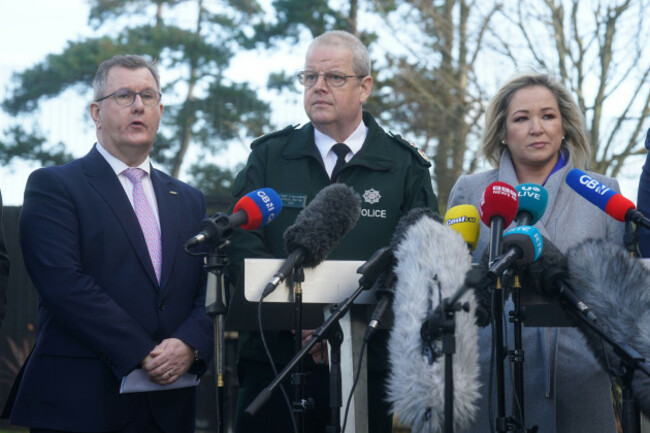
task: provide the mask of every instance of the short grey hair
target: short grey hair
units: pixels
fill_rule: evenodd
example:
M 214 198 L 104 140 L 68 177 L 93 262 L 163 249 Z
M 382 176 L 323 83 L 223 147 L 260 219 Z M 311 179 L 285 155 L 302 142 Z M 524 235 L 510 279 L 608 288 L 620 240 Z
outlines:
M 307 57 L 314 47 L 321 46 L 331 46 L 344 47 L 350 50 L 353 55 L 353 67 L 355 75 L 366 76 L 371 75 L 371 65 L 369 55 L 366 47 L 358 38 L 349 32 L 337 30 L 333 30 L 322 34 L 314 39 L 307 50 Z
M 501 87 L 488 106 L 486 113 L 486 121 L 481 152 L 493 166 L 498 167 L 501 154 L 505 147 L 501 144 L 506 135 L 506 119 L 508 107 L 514 94 L 521 89 L 534 86 L 541 86 L 547 88 L 554 96 L 557 102 L 560 113 L 562 124 L 565 130 L 565 136 L 560 148 L 568 150 L 576 168 L 586 169 L 591 159 L 591 149 L 587 140 L 585 120 L 582 112 L 574 98 L 567 88 L 548 74 L 535 72 L 517 75 Z
M 160 90 L 160 80 L 156 61 L 149 61 L 142 57 L 137 55 L 117 55 L 102 62 L 99 66 L 93 80 L 94 100 L 98 99 L 104 96 L 103 93 L 105 90 L 106 80 L 110 69 L 117 66 L 133 70 L 144 68 L 148 69 L 154 78 L 157 86 L 157 90 Z

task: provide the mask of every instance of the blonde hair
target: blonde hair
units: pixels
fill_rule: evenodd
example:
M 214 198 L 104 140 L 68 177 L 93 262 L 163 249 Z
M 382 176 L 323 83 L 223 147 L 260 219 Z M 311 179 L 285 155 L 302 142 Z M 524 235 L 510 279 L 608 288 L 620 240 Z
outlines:
M 565 135 L 560 148 L 569 151 L 576 168 L 584 169 L 588 166 L 591 156 L 591 150 L 587 140 L 585 122 L 583 114 L 573 97 L 566 87 L 559 83 L 550 75 L 542 73 L 527 73 L 515 77 L 501 87 L 488 106 L 486 113 L 486 122 L 482 145 L 480 150 L 483 155 L 494 167 L 498 167 L 501 155 L 505 148 L 502 143 L 506 135 L 506 119 L 508 107 L 514 94 L 520 89 L 533 86 L 542 86 L 548 89 L 554 96 L 558 105 Z

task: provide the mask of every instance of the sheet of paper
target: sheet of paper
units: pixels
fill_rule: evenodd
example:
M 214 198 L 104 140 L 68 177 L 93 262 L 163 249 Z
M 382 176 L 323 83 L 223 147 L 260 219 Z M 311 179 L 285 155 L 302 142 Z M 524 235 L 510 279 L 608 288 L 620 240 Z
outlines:
M 186 373 L 174 382 L 167 385 L 161 385 L 151 381 L 145 371 L 141 369 L 136 369 L 123 378 L 120 389 L 120 393 L 148 392 L 153 391 L 160 391 L 195 386 L 199 384 L 200 380 L 196 375 L 192 374 Z

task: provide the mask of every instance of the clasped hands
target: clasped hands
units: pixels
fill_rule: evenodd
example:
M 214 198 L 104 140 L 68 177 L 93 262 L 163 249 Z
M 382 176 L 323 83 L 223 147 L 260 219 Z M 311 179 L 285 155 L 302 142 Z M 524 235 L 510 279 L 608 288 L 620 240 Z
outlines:
M 190 368 L 194 361 L 194 356 L 193 349 L 187 344 L 176 338 L 171 338 L 163 340 L 160 344 L 155 346 L 147 356 L 142 360 L 142 367 L 147 373 L 151 381 L 161 385 L 167 385 L 172 383 L 184 374 Z

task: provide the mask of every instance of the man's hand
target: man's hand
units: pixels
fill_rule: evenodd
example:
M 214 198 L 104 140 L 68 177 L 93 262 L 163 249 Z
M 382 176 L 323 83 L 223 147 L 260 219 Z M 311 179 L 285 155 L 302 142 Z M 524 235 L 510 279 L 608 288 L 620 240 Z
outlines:
M 171 384 L 186 372 L 194 362 L 194 358 L 193 349 L 181 340 L 174 338 L 164 340 L 159 344 L 146 356 L 142 362 L 142 368 L 148 373 L 150 380 L 161 385 Z
M 328 364 L 328 355 L 327 340 L 322 340 L 317 343 L 310 349 L 309 353 L 316 364 Z M 304 346 L 308 343 L 315 331 L 313 330 L 302 330 L 302 346 Z

